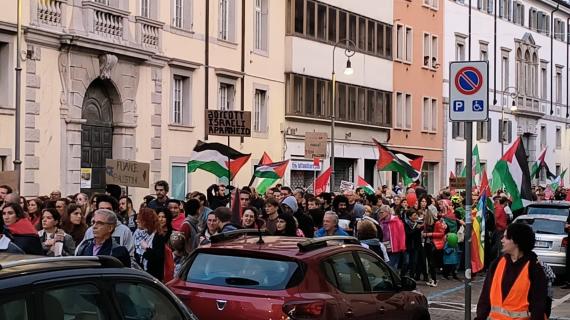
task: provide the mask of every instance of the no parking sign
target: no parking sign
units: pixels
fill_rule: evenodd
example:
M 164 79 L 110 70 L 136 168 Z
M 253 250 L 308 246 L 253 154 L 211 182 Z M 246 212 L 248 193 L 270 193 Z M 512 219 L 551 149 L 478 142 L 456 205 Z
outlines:
M 451 62 L 450 67 L 449 88 L 450 86 L 449 105 L 450 109 L 449 113 L 451 121 L 486 121 L 488 118 L 488 97 L 489 93 L 488 74 L 488 61 L 466 61 L 464 62 Z

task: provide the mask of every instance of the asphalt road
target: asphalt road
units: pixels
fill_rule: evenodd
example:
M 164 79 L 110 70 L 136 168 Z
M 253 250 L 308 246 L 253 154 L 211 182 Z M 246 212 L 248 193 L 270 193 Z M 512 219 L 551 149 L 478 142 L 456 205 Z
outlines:
M 431 318 L 435 320 L 457 320 L 464 319 L 465 293 L 463 281 L 439 279 L 437 288 L 426 286 L 425 282 L 417 281 L 417 290 L 425 294 L 429 301 Z M 560 286 L 555 286 L 554 291 L 554 298 L 551 319 L 570 320 L 570 290 L 561 288 Z M 484 278 L 484 276 L 479 276 L 472 280 L 471 319 L 475 317 L 476 307 Z

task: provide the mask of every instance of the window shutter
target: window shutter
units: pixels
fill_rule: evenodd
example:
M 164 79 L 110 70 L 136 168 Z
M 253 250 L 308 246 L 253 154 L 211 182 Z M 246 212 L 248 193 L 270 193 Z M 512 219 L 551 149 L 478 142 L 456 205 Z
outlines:
M 476 127 L 476 140 L 480 140 L 482 139 L 482 135 L 483 129 L 482 131 L 483 123 L 479 122 L 477 122 Z
M 507 133 L 508 135 L 506 141 L 507 139 L 507 143 L 511 143 L 512 141 L 512 123 L 509 119 L 507 123 L 508 125 L 508 129 Z
M 504 16 L 504 0 L 496 0 L 499 1 L 499 10 L 498 14 L 500 18 L 503 18 Z
M 262 3 L 262 18 L 261 25 L 262 29 L 261 40 L 262 49 L 265 51 L 269 50 L 268 49 L 268 37 L 269 32 L 268 17 L 269 13 L 268 8 L 268 0 L 263 0 Z
M 193 29 L 192 14 L 192 6 L 191 1 L 193 0 L 182 0 L 183 6 L 183 18 L 182 16 L 183 24 L 183 28 L 189 30 Z
M 454 139 L 458 137 L 459 133 L 459 123 L 457 122 L 452 122 L 452 138 Z
M 487 134 L 486 141 L 491 141 L 492 133 L 492 120 L 490 117 L 487 122 Z
M 229 1 L 228 10 L 228 40 L 234 42 L 235 42 L 236 26 L 236 11 L 235 0 L 227 0 Z

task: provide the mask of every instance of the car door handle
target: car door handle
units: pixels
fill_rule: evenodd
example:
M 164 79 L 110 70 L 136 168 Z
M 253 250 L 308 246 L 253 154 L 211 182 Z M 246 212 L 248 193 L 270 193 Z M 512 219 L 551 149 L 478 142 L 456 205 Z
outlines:
M 345 311 L 345 317 L 348 318 L 352 318 L 354 315 L 353 311 L 351 310 L 353 309 L 349 309 L 346 313 Z

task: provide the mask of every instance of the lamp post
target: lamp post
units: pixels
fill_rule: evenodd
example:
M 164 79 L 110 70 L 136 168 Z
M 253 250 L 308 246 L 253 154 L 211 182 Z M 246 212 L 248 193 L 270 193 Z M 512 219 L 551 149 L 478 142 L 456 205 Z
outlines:
M 330 191 L 333 192 L 335 177 L 335 170 L 334 166 L 335 162 L 335 140 L 334 131 L 335 127 L 336 99 L 336 85 L 335 62 L 335 51 L 338 46 L 343 43 L 350 45 L 346 47 L 344 53 L 347 58 L 346 68 L 345 69 L 344 74 L 348 76 L 353 74 L 355 72 L 352 68 L 350 59 L 355 53 L 355 51 L 350 49 L 349 46 L 356 48 L 356 46 L 354 42 L 348 39 L 342 39 L 335 43 L 333 48 L 332 59 L 332 92 L 331 115 L 331 141 L 330 164 L 331 169 L 330 184 Z
M 21 184 L 21 171 L 20 146 L 21 142 L 20 135 L 21 123 L 20 125 L 21 113 L 21 74 L 22 70 L 21 63 L 21 48 L 22 26 L 22 0 L 17 0 L 17 18 L 16 59 L 15 77 L 16 83 L 15 108 L 15 149 L 13 163 L 17 178 L 17 182 L 15 188 L 20 194 L 22 193 Z
M 510 86 L 509 86 L 502 91 L 502 95 L 508 94 L 511 98 L 512 100 L 511 111 L 515 111 L 517 109 L 516 105 L 515 100 L 518 96 L 518 91 L 517 93 L 516 87 Z M 505 131 L 504 112 L 505 106 L 501 103 L 501 138 L 500 136 L 501 142 L 501 157 L 504 153 Z M 508 91 L 512 89 L 513 91 L 511 92 Z

